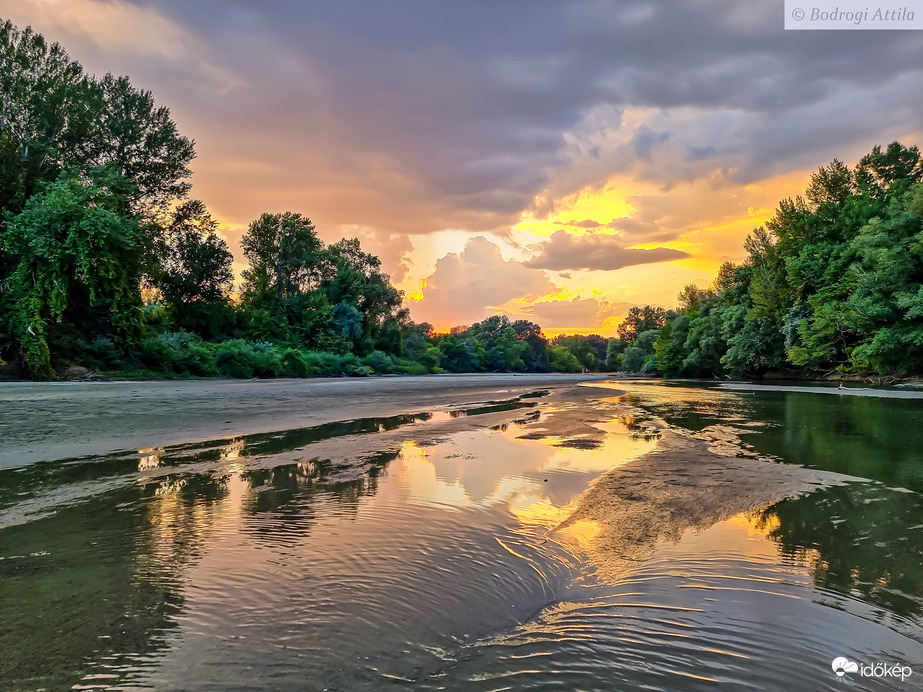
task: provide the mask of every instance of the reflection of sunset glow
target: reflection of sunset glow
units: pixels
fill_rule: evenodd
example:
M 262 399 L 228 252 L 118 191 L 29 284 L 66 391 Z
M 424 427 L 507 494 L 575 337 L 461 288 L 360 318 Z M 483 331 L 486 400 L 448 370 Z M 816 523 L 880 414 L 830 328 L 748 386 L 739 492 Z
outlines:
M 460 434 L 451 440 L 424 447 L 413 441 L 405 441 L 392 469 L 411 502 L 460 508 L 471 508 L 504 505 L 523 528 L 552 531 L 570 516 L 576 495 L 585 484 L 575 483 L 573 492 L 561 491 L 561 484 L 548 485 L 546 474 L 580 474 L 591 478 L 624 464 L 652 449 L 657 441 L 633 436 L 622 419 L 615 418 L 608 422 L 596 424 L 605 434 L 598 449 L 582 449 L 560 447 L 561 438 L 518 439 L 523 429 L 515 424 L 503 431 L 474 431 Z M 554 534 L 558 541 L 584 550 L 600 531 L 599 524 L 591 521 L 579 521 L 558 530 Z
M 241 457 L 245 444 L 245 440 L 242 438 L 235 438 L 228 444 L 221 448 L 221 458 L 224 460 L 234 460 Z
M 453 507 L 469 507 L 475 504 L 458 482 L 450 483 L 437 477 L 436 468 L 427 458 L 426 451 L 413 441 L 407 441 L 402 444 L 399 457 L 400 467 L 396 472 L 401 484 L 408 488 L 411 500 L 423 504 L 447 505 Z

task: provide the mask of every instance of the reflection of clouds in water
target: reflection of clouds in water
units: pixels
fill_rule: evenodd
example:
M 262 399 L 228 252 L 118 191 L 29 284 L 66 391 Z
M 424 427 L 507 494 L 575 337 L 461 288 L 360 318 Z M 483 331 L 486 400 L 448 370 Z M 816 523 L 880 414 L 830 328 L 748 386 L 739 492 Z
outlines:
M 424 447 L 412 441 L 403 442 L 397 462 L 400 466 L 392 469 L 408 492 L 410 503 L 468 508 L 503 505 L 523 523 L 551 528 L 562 522 L 569 512 L 568 506 L 578 494 L 584 490 L 590 478 L 628 462 L 652 448 L 656 441 L 635 438 L 622 422 L 614 420 L 597 426 L 606 433 L 600 447 L 593 449 L 577 449 L 557 446 L 559 438 L 534 440 L 517 438 L 523 431 L 522 426 L 513 426 L 501 431 L 476 430 L 457 434 L 447 441 Z M 581 526 L 569 530 L 583 539 L 597 530 Z

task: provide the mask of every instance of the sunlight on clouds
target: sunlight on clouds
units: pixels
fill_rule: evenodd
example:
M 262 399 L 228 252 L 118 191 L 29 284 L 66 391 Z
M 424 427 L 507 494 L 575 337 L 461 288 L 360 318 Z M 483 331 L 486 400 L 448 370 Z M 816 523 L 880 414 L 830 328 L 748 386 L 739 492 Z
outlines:
M 157 11 L 149 7 L 141 7 L 117 0 L 109 2 L 99 2 L 92 0 L 18 0 L 12 8 L 3 2 L 2 10 L 9 18 L 22 24 L 33 24 L 38 31 L 45 31 L 55 27 L 72 35 L 79 35 L 91 40 L 107 52 L 126 52 L 177 58 L 187 55 L 188 37 L 184 29 L 160 15 Z
M 614 218 L 630 215 L 634 210 L 627 200 L 627 191 L 622 187 L 614 182 L 599 190 L 589 187 L 555 202 L 555 210 L 546 216 L 539 216 L 534 210 L 523 210 L 521 221 L 512 228 L 513 234 L 528 234 L 538 237 L 551 236 L 555 231 L 564 230 L 579 235 L 593 231 L 594 226 L 582 225 L 572 225 L 590 221 L 597 222 L 601 232 L 614 232 L 605 226 Z

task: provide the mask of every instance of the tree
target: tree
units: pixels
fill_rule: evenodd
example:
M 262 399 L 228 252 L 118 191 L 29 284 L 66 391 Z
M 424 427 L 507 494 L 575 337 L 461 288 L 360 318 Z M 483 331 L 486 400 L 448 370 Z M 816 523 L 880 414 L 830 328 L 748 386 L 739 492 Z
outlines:
M 666 319 L 666 310 L 655 306 L 646 305 L 642 307 L 635 306 L 629 309 L 629 313 L 619 326 L 617 332 L 619 339 L 627 343 L 632 343 L 638 335 L 642 332 L 662 327 Z
M 526 370 L 536 372 L 548 371 L 551 367 L 548 352 L 549 343 L 538 324 L 527 320 L 517 320 L 510 324 L 519 339 L 523 340 L 530 349 L 522 356 Z
M 685 374 L 685 361 L 690 352 L 686 347 L 686 341 L 689 334 L 691 320 L 689 314 L 680 314 L 661 328 L 658 338 L 654 345 L 656 356 L 656 365 L 658 370 L 667 376 L 673 377 Z
M 626 372 L 633 373 L 638 373 L 642 371 L 645 361 L 649 356 L 644 349 L 635 346 L 631 346 L 627 348 L 622 356 L 622 365 L 621 369 Z
M 890 143 L 885 151 L 878 145 L 874 146 L 871 152 L 861 159 L 855 171 L 856 184 L 859 190 L 877 199 L 883 199 L 891 193 L 893 187 L 899 195 L 906 190 L 906 182 L 923 182 L 923 160 L 916 146 L 906 147 L 895 141 Z
M 150 92 L 136 90 L 126 77 L 107 75 L 100 80 L 88 77 L 57 43 L 50 43 L 29 28 L 20 31 L 9 22 L 0 23 L 0 211 L 18 213 L 41 183 L 55 180 L 62 170 L 77 170 L 85 174 L 92 168 L 112 164 L 122 176 L 136 182 L 127 199 L 132 213 L 150 220 L 175 200 L 184 198 L 188 191 L 189 162 L 194 158 L 194 143 L 179 134 L 167 108 L 156 105 Z
M 549 359 L 551 369 L 556 372 L 580 372 L 584 366 L 568 349 L 562 346 L 552 345 L 549 351 Z
M 211 216 L 201 201 L 195 200 L 184 203 L 177 208 L 166 231 L 161 252 L 161 265 L 155 282 L 179 326 L 195 331 L 197 326 L 207 319 L 209 311 L 215 312 L 226 305 L 233 283 L 233 257 L 225 240 L 217 234 L 218 224 Z
M 452 372 L 474 372 L 480 370 L 482 366 L 482 353 L 486 359 L 483 349 L 479 351 L 473 339 L 461 338 L 450 333 L 440 341 L 438 347 L 441 354 L 441 366 Z
M 629 345 L 620 339 L 614 338 L 608 341 L 605 363 L 608 370 L 618 370 L 620 366 L 621 362 L 620 358 Z
M 319 287 L 323 274 L 323 245 L 316 233 L 315 227 L 311 220 L 297 213 L 287 212 L 280 214 L 264 213 L 250 225 L 240 243 L 249 265 L 243 272 L 243 293 L 246 301 L 256 305 L 270 305 L 279 309 L 286 300 Z
M 381 272 L 380 259 L 362 250 L 358 238 L 340 240 L 327 248 L 322 266 L 323 272 L 320 288 L 332 304 L 348 303 L 354 306 L 362 316 L 363 331 L 354 339 L 360 352 L 369 352 L 379 346 L 399 356 L 402 346 L 402 331 L 407 331 L 409 320 L 408 312 L 402 310 L 402 294 L 391 285 L 389 277 Z
M 126 213 L 126 191 L 132 185 L 109 167 L 91 170 L 90 176 L 67 172 L 28 200 L 23 211 L 11 219 L 2 233 L 3 248 L 16 259 L 9 281 L 13 306 L 10 323 L 15 337 L 22 346 L 25 361 L 33 376 L 43 379 L 53 377 L 54 339 L 67 330 L 81 338 L 107 337 L 121 348 L 137 342 L 141 326 L 140 280 L 154 257 L 150 239 L 137 218 Z

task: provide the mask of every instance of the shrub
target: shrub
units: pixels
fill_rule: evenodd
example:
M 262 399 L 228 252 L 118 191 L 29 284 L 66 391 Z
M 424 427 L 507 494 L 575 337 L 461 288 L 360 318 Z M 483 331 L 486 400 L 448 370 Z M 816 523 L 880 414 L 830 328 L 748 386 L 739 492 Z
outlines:
M 372 368 L 365 365 L 353 354 L 339 354 L 322 351 L 305 352 L 304 357 L 312 376 L 336 376 L 340 375 L 357 376 L 366 376 L 373 373 Z
M 304 358 L 308 367 L 310 376 L 328 376 L 340 374 L 338 368 L 339 356 L 332 353 L 321 351 L 313 351 L 304 354 Z
M 406 359 L 397 359 L 394 364 L 392 371 L 399 374 L 418 375 L 428 374 L 430 371 L 426 366 L 421 363 Z
M 119 369 L 129 369 L 132 364 L 127 360 L 124 352 L 115 344 L 111 338 L 101 336 L 91 341 L 77 340 L 76 345 L 80 360 L 87 362 L 95 369 L 104 369 L 108 368 Z
M 373 370 L 368 366 L 364 365 L 359 358 L 351 354 L 340 355 L 337 363 L 339 374 L 357 377 L 364 377 L 373 374 Z
M 284 377 L 307 378 L 310 374 L 310 369 L 303 353 L 296 349 L 289 348 L 284 351 L 280 357 L 281 369 L 281 373 Z
M 429 346 L 418 358 L 419 363 L 421 364 L 431 372 L 441 371 L 440 365 L 441 357 L 441 352 L 437 346 Z
M 182 331 L 151 335 L 142 342 L 142 351 L 141 355 L 145 365 L 151 370 L 169 374 L 182 374 L 186 373 L 201 376 L 211 376 L 217 374 L 214 352 L 204 345 L 198 336 Z
M 244 378 L 251 378 L 255 376 L 266 377 L 274 377 L 279 375 L 282 369 L 282 365 L 278 355 L 273 348 L 268 351 L 261 345 L 256 349 L 254 345 L 242 339 L 233 339 L 219 345 L 216 356 L 216 364 L 219 372 L 231 377 Z
M 370 367 L 375 373 L 381 374 L 390 373 L 394 365 L 392 358 L 381 350 L 376 350 L 362 359 L 362 363 L 366 366 Z

